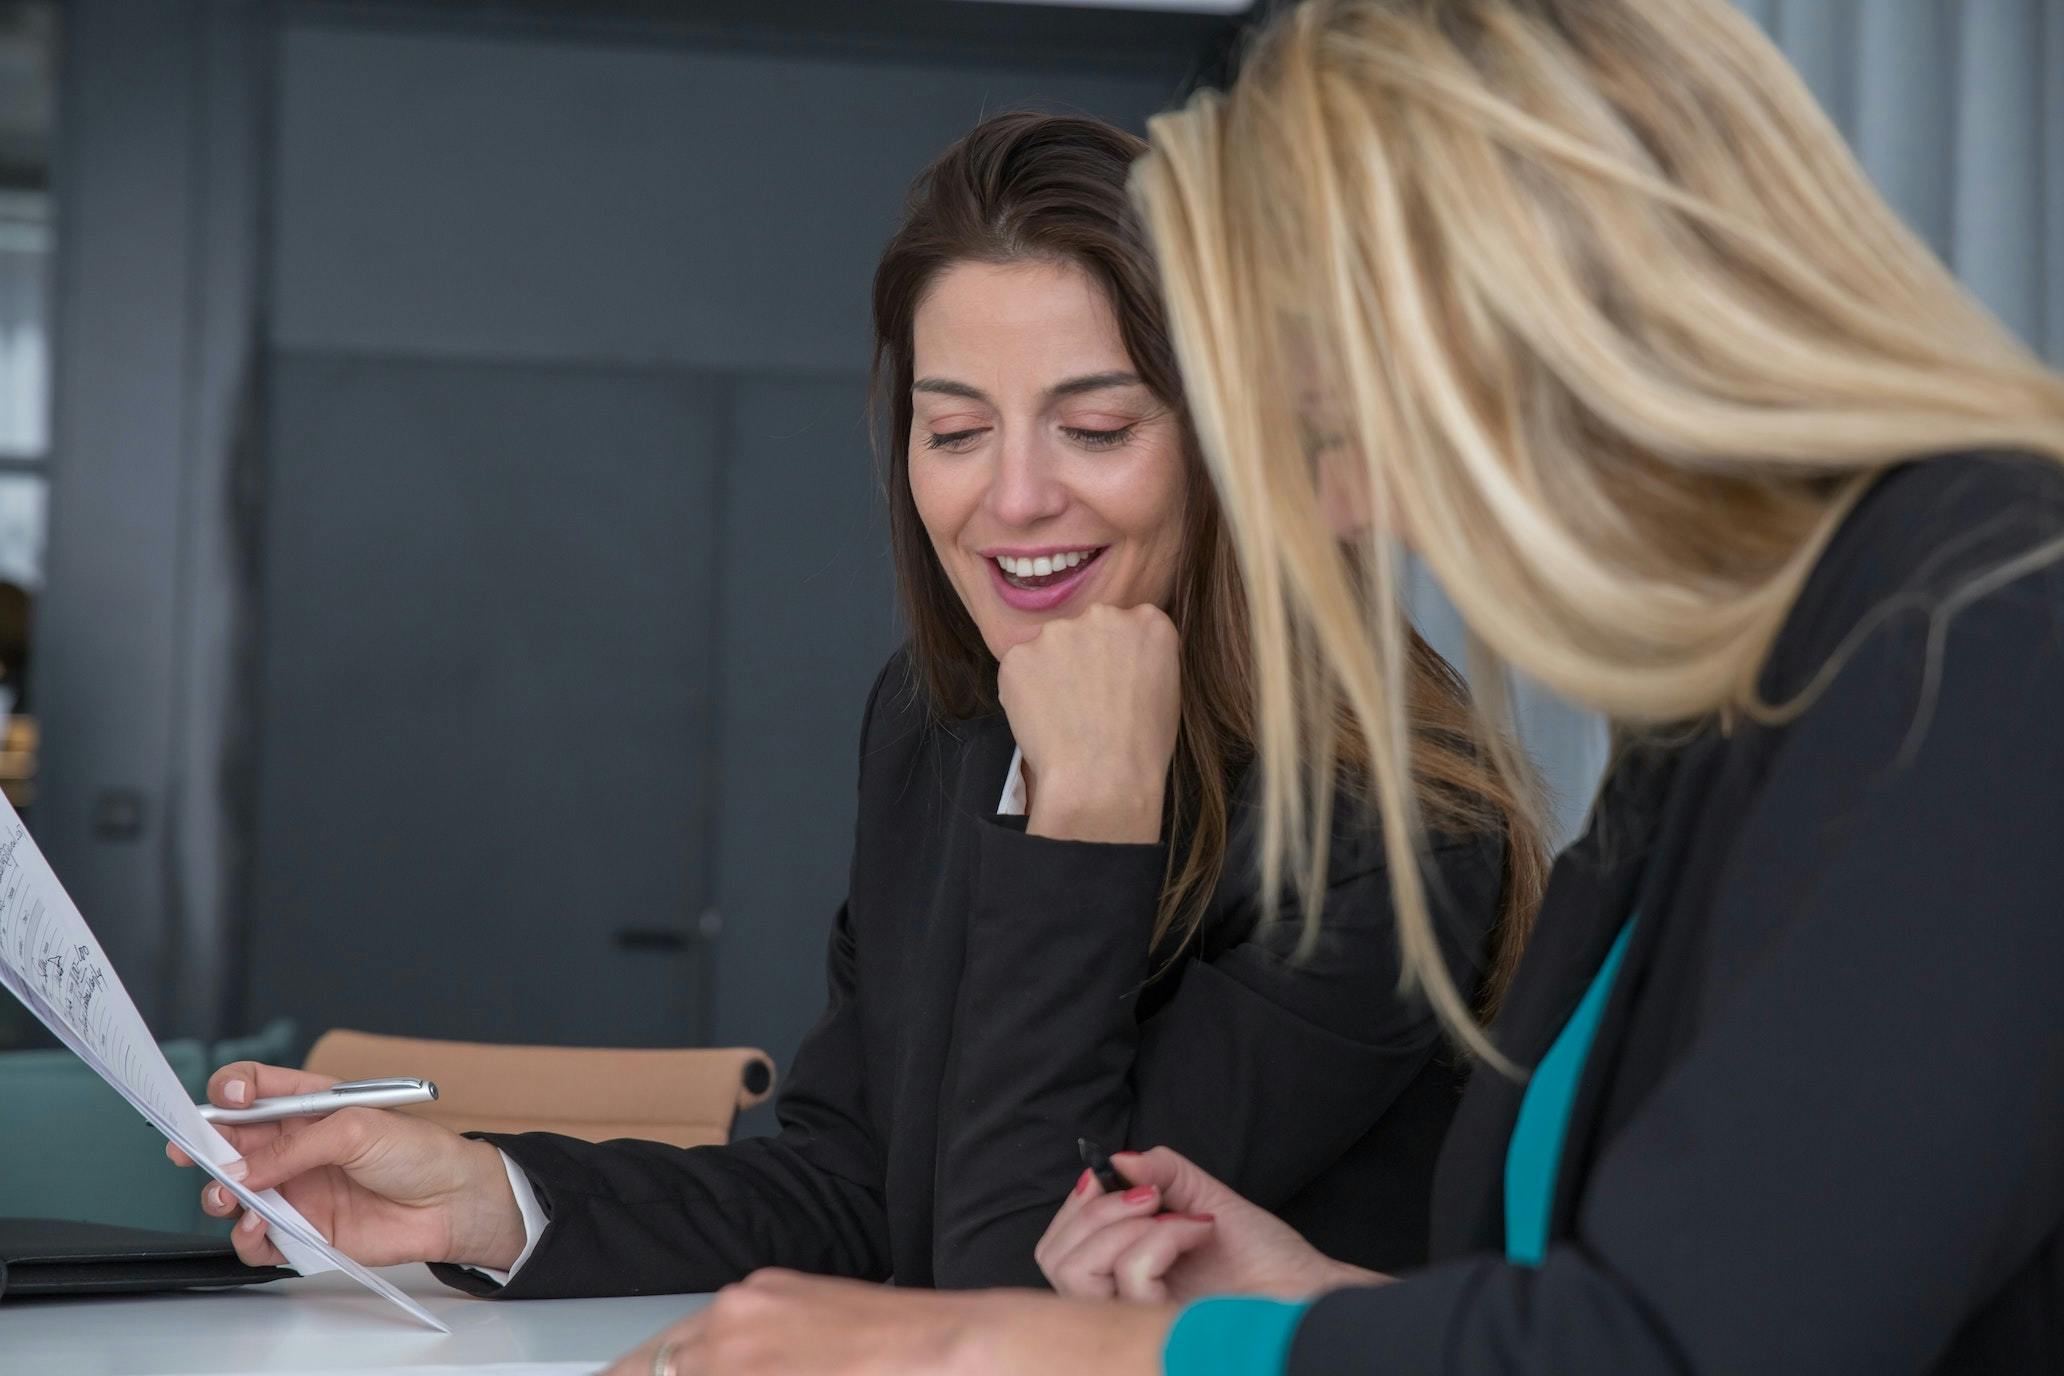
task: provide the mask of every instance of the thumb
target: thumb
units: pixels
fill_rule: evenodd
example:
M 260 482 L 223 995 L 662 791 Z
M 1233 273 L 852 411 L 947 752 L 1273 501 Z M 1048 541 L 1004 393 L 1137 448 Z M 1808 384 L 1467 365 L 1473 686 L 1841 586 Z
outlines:
M 1170 1269 L 1185 1254 L 1208 1243 L 1214 1235 L 1214 1222 L 1210 1215 L 1164 1214 L 1154 1220 L 1154 1226 L 1115 1261 L 1112 1272 L 1118 1298 L 1143 1303 L 1161 1303 L 1169 1299 L 1165 1278 Z
M 1144 1153 L 1120 1153 L 1112 1157 L 1112 1163 L 1133 1185 L 1152 1185 L 1160 1190 L 1164 1210 L 1180 1213 L 1205 1213 L 1214 1211 L 1220 1203 L 1236 1198 L 1231 1190 L 1185 1157 L 1167 1147 L 1156 1147 Z

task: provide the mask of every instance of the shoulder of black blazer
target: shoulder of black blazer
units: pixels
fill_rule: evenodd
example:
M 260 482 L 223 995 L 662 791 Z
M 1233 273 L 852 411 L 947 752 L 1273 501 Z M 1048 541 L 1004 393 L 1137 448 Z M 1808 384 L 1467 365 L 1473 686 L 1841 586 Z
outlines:
M 1558 858 L 1530 945 L 1492 1035 L 1521 1067 L 1535 1065 L 1570 1015 L 1629 916 L 1642 913 L 1597 1031 L 1572 1113 L 1551 1213 L 1551 1234 L 1567 1231 L 1590 1167 L 1697 1030 L 1700 942 L 1685 933 L 1705 920 L 1703 898 L 1786 728 L 1747 722 L 1725 731 L 1710 723 L 1663 733 L 1623 750 L 1584 834 Z M 1876 618 L 1899 614 L 1928 615 L 1983 574 L 2064 534 L 2064 468 L 2049 460 L 2010 455 L 1961 455 L 1894 468 L 1860 499 L 1824 552 L 1770 655 L 1760 682 L 1765 701 L 1781 704 L 1795 697 Z M 1503 1250 L 1503 1160 L 1525 1084 L 1480 1067 L 1467 1089 L 1436 1173 L 1432 1239 L 1435 1258 Z M 1660 951 L 1666 928 L 1680 937 Z M 1640 1003 L 1639 1037 L 1631 1014 Z
M 870 691 L 861 732 L 860 788 L 863 808 L 904 815 L 913 826 L 935 823 L 940 808 L 992 820 L 1015 743 L 1002 710 L 962 719 L 943 717 L 933 705 L 907 644 L 889 656 Z M 1270 909 L 1258 900 L 1260 811 L 1258 773 L 1246 761 L 1236 764 L 1229 781 L 1227 855 L 1203 920 L 1203 951 L 1244 938 Z M 1458 982 L 1472 989 L 1483 965 L 1482 926 L 1445 911 L 1480 907 L 1481 874 L 1502 872 L 1503 835 L 1435 835 L 1430 848 L 1436 879 L 1436 915 Z M 1335 887 L 1388 868 L 1379 815 L 1367 797 L 1343 789 L 1336 798 L 1328 835 L 1327 883 Z M 1272 911 L 1293 922 L 1299 914 L 1299 897 L 1287 880 Z

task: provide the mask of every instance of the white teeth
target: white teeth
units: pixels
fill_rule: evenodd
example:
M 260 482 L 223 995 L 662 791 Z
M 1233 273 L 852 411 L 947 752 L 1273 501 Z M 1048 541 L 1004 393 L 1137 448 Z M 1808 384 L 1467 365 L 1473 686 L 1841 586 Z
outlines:
M 1075 551 L 1056 555 L 1021 558 L 1007 555 L 995 556 L 996 562 L 1004 573 L 1020 578 L 1043 577 L 1069 570 L 1079 566 L 1092 556 L 1095 551 Z

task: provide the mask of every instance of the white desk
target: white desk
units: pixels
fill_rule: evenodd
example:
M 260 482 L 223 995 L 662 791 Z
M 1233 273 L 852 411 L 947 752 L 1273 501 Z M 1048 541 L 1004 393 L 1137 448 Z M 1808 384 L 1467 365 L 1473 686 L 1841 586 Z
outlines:
M 544 1301 L 488 1301 L 465 1296 L 438 1283 L 423 1266 L 391 1267 L 382 1273 L 452 1328 L 450 1337 L 425 1329 L 390 1304 L 336 1273 L 226 1291 L 95 1298 L 0 1301 L 0 1372 L 8 1376 L 181 1376 L 335 1371 L 339 1369 L 589 1360 L 599 1365 L 639 1345 L 675 1319 L 706 1303 L 706 1296 L 676 1296 Z

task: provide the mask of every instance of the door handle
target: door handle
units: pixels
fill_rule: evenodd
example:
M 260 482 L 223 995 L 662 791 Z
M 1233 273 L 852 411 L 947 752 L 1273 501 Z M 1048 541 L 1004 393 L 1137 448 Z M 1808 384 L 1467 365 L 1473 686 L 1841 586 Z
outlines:
M 718 910 L 713 907 L 704 910 L 693 925 L 637 927 L 620 928 L 613 934 L 612 943 L 620 950 L 677 953 L 713 940 L 721 932 L 722 920 Z

